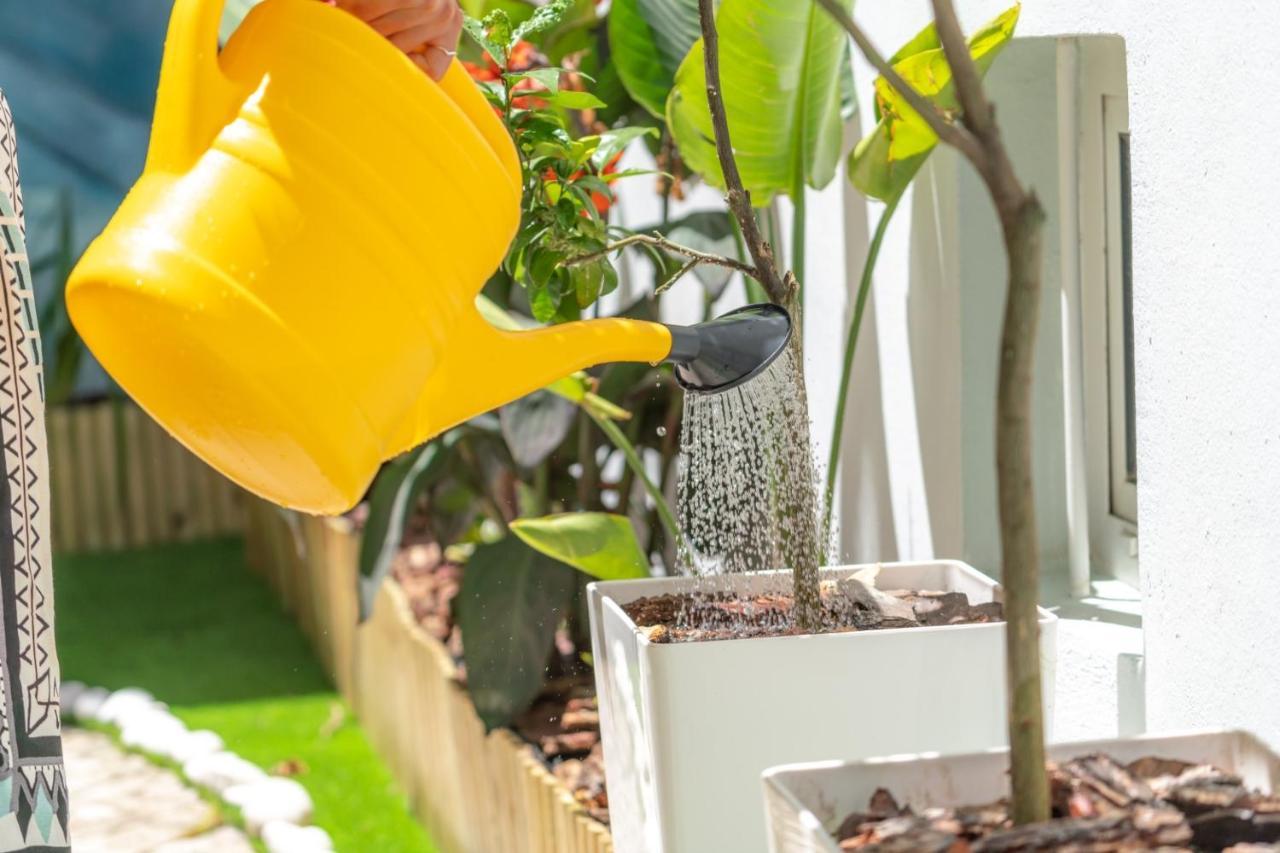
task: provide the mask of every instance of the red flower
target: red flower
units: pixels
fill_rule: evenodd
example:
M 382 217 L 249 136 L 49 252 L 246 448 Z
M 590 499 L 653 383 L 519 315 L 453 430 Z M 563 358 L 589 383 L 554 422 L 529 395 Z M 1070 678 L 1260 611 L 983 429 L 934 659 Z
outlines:
M 601 218 L 607 215 L 615 199 L 612 193 L 607 194 L 593 190 L 590 195 L 592 203 Z M 602 176 L 613 174 L 617 172 L 617 167 L 623 153 L 618 151 L 598 174 Z M 556 173 L 551 169 L 547 169 L 543 174 L 544 183 L 550 183 L 557 180 Z M 571 183 L 587 174 L 585 170 L 578 170 L 569 177 L 568 182 Z M 580 214 L 587 217 L 589 214 L 584 210 Z
M 489 82 L 498 80 L 500 77 L 500 71 L 495 63 L 490 58 L 485 65 L 481 65 L 467 61 L 462 61 L 462 65 L 472 79 L 478 82 Z
M 531 96 L 513 97 L 512 104 L 516 109 L 536 109 L 546 106 L 546 101 L 540 98 Z M 518 81 L 512 88 L 512 92 L 524 91 L 536 93 L 546 91 L 543 87 L 530 78 L 525 78 Z
M 536 54 L 536 49 L 530 42 L 522 40 L 511 49 L 508 59 L 508 68 L 512 71 L 522 71 L 527 70 L 535 64 Z
M 606 216 L 614 200 L 612 192 L 608 196 L 599 192 L 592 192 L 592 201 L 601 217 Z M 622 156 L 622 152 L 618 152 L 612 157 L 601 171 L 601 175 L 608 175 L 616 173 L 619 162 Z
M 502 68 L 487 51 L 481 64 L 463 60 L 462 65 L 472 79 L 478 82 L 492 82 L 500 80 L 502 76 Z M 522 40 L 513 47 L 508 57 L 508 71 L 517 73 L 528 70 L 535 65 L 536 55 L 534 46 L 530 43 Z M 519 109 L 531 109 L 544 106 L 545 102 L 539 99 L 526 96 L 513 98 L 512 105 Z M 532 80 L 527 78 L 519 81 L 512 87 L 512 91 L 540 91 L 541 87 Z

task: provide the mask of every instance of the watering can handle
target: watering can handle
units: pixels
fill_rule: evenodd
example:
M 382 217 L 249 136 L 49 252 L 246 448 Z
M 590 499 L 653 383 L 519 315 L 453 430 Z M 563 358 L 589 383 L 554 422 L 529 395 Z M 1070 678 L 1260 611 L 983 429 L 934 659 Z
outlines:
M 146 169 L 173 172 L 186 171 L 210 145 L 215 135 L 231 118 L 237 106 L 235 87 L 222 71 L 219 61 L 218 38 L 224 0 L 176 0 L 171 14 L 157 92 L 155 115 Z

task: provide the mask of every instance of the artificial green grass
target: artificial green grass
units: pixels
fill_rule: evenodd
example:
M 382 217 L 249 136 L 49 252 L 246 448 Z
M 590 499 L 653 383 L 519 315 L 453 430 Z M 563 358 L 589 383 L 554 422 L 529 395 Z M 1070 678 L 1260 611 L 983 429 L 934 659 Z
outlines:
M 242 544 L 236 539 L 111 554 L 59 556 L 55 561 L 55 627 L 63 678 L 110 688 L 137 686 L 148 689 L 192 729 L 207 728 L 219 733 L 229 749 L 269 770 L 284 762 L 296 762 L 301 771 L 295 778 L 312 794 L 316 824 L 330 832 L 337 851 L 435 851 L 431 841 L 410 814 L 405 801 L 318 664 L 294 622 L 282 610 L 264 583 L 245 568 Z

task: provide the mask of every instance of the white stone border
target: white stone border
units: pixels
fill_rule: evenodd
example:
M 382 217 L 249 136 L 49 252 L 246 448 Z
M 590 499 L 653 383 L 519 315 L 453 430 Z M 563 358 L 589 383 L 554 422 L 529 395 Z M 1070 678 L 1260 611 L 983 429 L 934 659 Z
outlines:
M 163 704 L 142 688 L 125 688 L 113 691 L 72 681 L 61 684 L 62 717 L 64 721 L 91 721 L 116 727 L 125 746 L 178 763 L 187 782 L 214 792 L 222 801 L 239 810 L 250 833 L 261 838 L 269 853 L 328 853 L 333 850 L 332 840 L 324 829 L 309 825 L 314 807 L 306 789 L 293 779 L 270 776 L 258 766 L 225 749 L 222 737 L 210 730 L 191 731 Z

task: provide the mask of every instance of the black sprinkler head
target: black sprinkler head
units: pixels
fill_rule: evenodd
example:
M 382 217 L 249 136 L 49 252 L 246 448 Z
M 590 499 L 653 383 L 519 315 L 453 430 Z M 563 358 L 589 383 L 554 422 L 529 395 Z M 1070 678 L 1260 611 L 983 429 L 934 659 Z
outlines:
M 756 304 L 737 309 L 713 320 L 693 326 L 668 326 L 672 336 L 672 350 L 666 361 L 674 363 L 677 382 L 687 391 L 702 393 L 717 393 L 737 386 L 761 373 L 787 347 L 792 328 L 790 316 L 782 307 L 771 304 Z

